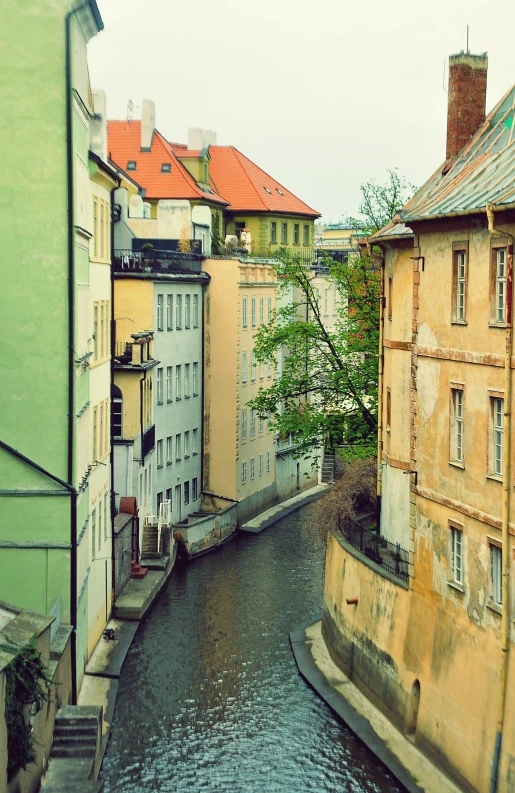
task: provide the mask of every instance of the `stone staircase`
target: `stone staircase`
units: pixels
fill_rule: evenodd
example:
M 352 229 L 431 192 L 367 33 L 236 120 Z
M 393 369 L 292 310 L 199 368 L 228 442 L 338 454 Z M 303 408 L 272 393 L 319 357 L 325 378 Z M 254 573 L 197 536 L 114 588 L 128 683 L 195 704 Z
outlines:
M 98 714 L 85 712 L 81 709 L 68 707 L 63 707 L 58 712 L 55 720 L 54 735 L 51 753 L 51 757 L 94 757 L 96 752 L 98 732 Z
M 335 472 L 335 455 L 328 453 L 324 453 L 322 464 L 321 475 L 321 483 L 330 483 L 334 482 Z
M 48 769 L 42 781 L 41 789 L 42 793 L 100 793 L 103 789 L 103 781 L 96 779 L 100 762 L 100 748 L 102 708 L 89 706 L 63 706 L 56 714 L 53 740 Z
M 144 526 L 142 542 L 141 557 L 145 559 L 160 558 L 161 554 L 158 545 L 158 526 L 156 525 Z

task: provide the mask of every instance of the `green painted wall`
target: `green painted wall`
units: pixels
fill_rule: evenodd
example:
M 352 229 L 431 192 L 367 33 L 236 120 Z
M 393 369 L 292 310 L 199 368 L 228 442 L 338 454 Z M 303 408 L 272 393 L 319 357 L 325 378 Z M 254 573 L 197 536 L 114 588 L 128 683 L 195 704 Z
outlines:
M 227 234 L 234 234 L 235 223 L 245 223 L 251 234 L 253 242 L 258 250 L 270 248 L 273 252 L 273 248 L 285 247 L 293 251 L 300 251 L 313 248 L 314 240 L 314 220 L 300 216 L 274 215 L 268 213 L 260 215 L 256 214 L 237 214 L 231 215 L 229 221 L 226 217 Z M 285 246 L 281 242 L 281 223 L 287 223 L 287 242 Z M 271 239 L 271 222 L 276 222 L 277 234 L 277 244 L 272 244 Z M 294 245 L 294 226 L 297 222 L 299 225 L 300 241 L 299 245 Z M 304 245 L 304 225 L 309 225 L 309 245 Z

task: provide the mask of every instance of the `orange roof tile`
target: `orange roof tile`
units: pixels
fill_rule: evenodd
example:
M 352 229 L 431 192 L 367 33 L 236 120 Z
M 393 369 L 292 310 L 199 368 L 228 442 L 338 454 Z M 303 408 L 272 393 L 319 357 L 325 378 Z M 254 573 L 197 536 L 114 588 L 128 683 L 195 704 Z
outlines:
M 227 201 L 215 192 L 204 192 L 178 159 L 172 147 L 158 131 L 154 132 L 150 151 L 140 151 L 141 121 L 108 121 L 108 148 L 109 156 L 122 170 L 127 171 L 127 162 L 136 160 L 136 170 L 128 172 L 145 190 L 145 199 L 198 199 L 219 204 L 227 205 Z M 171 163 L 170 172 L 164 172 L 160 169 L 164 163 Z
M 319 212 L 311 208 L 260 168 L 248 158 L 232 146 L 210 146 L 209 151 L 211 157 L 210 166 L 210 173 L 218 191 L 229 200 L 231 211 L 271 212 L 306 215 L 314 218 L 320 216 Z

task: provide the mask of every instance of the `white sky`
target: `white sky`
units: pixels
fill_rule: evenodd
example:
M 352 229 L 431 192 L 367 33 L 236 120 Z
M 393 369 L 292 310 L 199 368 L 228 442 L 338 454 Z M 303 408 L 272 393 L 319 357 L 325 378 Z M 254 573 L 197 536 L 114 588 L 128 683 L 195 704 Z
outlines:
M 341 215 L 358 213 L 360 181 L 385 181 L 387 168 L 397 167 L 407 180 L 420 186 L 444 159 L 447 95 L 443 88 L 444 65 L 449 55 L 466 48 L 466 24 L 470 24 L 469 51 L 489 54 L 487 112 L 515 81 L 515 4 L 510 0 L 399 0 L 395 3 L 375 0 L 222 0 L 97 0 L 106 29 L 89 43 L 89 59 L 92 87 L 106 90 L 109 118 L 125 118 L 128 97 L 134 101 L 136 119 L 143 97 L 156 102 L 156 126 L 170 140 L 186 142 L 189 125 L 216 130 L 219 144 L 233 144 L 324 216 L 325 220 L 337 222 Z

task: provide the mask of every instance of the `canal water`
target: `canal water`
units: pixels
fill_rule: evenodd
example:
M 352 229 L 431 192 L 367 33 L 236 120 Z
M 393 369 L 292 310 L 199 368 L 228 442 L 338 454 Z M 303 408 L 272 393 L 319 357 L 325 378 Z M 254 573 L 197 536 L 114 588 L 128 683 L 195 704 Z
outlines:
M 320 617 L 323 586 L 324 542 L 310 518 L 311 507 L 304 507 L 257 536 L 240 535 L 220 551 L 185 565 L 177 565 L 149 616 L 141 624 L 123 668 L 110 739 L 101 772 L 107 793 L 303 793 L 308 791 L 402 793 L 397 783 L 298 675 L 288 639 L 290 630 L 313 622 Z

